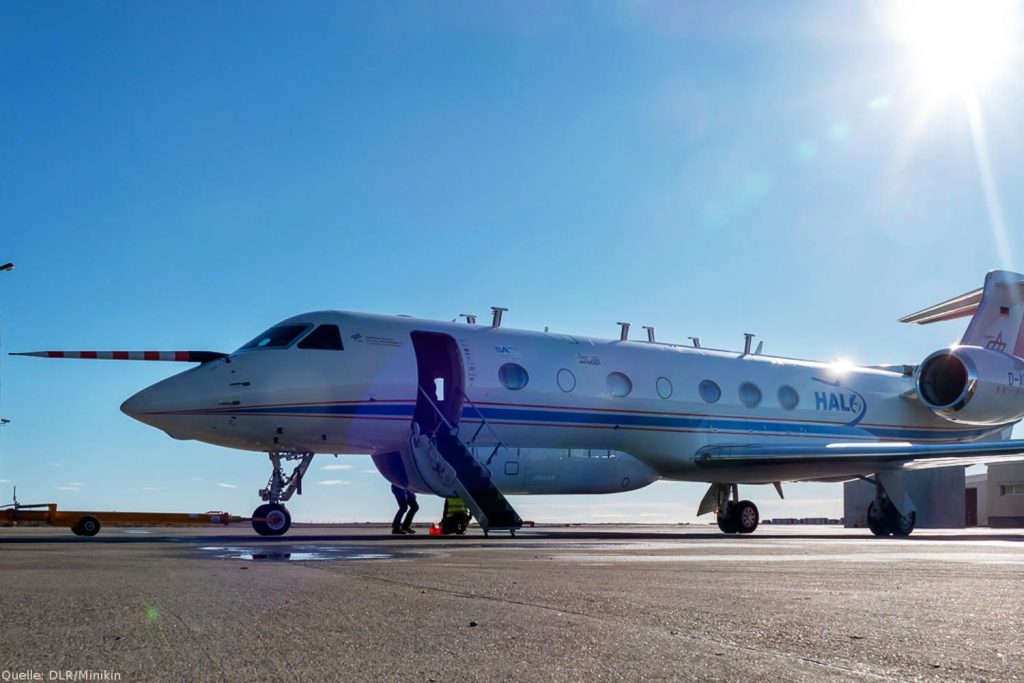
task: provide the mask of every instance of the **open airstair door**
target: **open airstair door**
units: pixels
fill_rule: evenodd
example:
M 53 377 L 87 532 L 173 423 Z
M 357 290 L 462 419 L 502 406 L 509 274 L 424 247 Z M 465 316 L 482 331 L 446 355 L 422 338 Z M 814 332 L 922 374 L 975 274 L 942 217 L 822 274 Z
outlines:
M 472 511 L 485 533 L 494 530 L 508 530 L 513 532 L 522 526 L 521 518 L 494 484 L 486 467 L 477 461 L 458 435 L 458 424 L 464 400 L 464 374 L 460 352 L 454 339 L 448 335 L 415 331 L 411 335 L 416 355 L 418 370 L 418 391 L 414 418 L 420 437 L 413 436 L 411 443 L 414 457 L 436 471 L 441 471 L 429 463 L 439 454 L 455 474 L 451 485 Z
M 446 421 L 456 428 L 461 414 L 463 399 L 463 379 L 464 375 L 461 357 L 455 340 L 449 335 L 414 331 L 411 335 L 417 359 L 419 389 L 414 416 L 414 421 L 419 425 L 421 433 L 433 435 Z

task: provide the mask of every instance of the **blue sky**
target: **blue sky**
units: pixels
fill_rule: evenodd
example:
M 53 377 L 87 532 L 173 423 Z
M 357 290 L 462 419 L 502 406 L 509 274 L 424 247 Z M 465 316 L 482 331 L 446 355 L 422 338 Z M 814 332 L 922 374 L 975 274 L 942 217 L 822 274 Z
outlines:
M 979 163 L 978 136 L 963 97 L 922 92 L 907 45 L 887 28 L 885 3 L 152 3 L 24 3 L 0 1 L 0 261 L 16 261 L 17 271 L 0 274 L 2 349 L 234 348 L 275 321 L 309 309 L 338 308 L 441 318 L 507 305 L 510 326 L 614 337 L 618 319 L 657 326 L 662 341 L 698 335 L 714 346 L 740 347 L 743 332 L 757 332 L 773 354 L 867 362 L 915 362 L 963 333 L 959 323 L 909 328 L 895 318 L 980 285 L 986 270 L 1020 264 L 1022 106 L 1019 57 L 1011 54 L 1000 78 L 977 90 L 987 156 Z M 176 369 L 162 364 L 40 361 L 3 358 L 1 479 L 18 483 L 20 497 L 73 507 L 250 512 L 269 471 L 264 456 L 174 440 L 119 413 L 121 400 Z M 394 501 L 367 458 L 314 463 L 304 494 L 290 505 L 297 519 L 363 520 L 389 518 Z M 541 520 L 692 520 L 703 485 L 660 484 L 618 497 L 520 498 L 523 515 Z M 750 491 L 765 515 L 841 514 L 837 485 L 793 485 L 782 503 L 769 487 Z M 1019 27 L 1020 5 L 1011 3 L 1012 27 Z M 440 514 L 431 500 L 422 519 Z

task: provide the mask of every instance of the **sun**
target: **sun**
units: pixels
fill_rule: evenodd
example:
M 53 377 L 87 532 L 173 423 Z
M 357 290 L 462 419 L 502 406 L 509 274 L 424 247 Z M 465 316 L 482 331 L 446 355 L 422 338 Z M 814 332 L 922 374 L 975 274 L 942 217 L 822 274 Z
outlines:
M 977 94 L 995 84 L 1008 69 L 1015 47 L 1015 33 L 1020 14 L 1020 3 L 1013 0 L 902 0 L 890 6 L 889 25 L 894 37 L 909 51 L 913 82 L 930 96 Z

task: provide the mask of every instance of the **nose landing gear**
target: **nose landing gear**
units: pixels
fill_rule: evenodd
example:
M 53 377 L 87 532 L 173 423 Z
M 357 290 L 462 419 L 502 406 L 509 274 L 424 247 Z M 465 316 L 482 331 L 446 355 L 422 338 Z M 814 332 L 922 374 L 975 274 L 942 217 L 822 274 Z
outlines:
M 290 514 L 283 504 L 261 504 L 252 514 L 252 526 L 257 533 L 264 536 L 271 536 L 282 535 L 288 531 L 291 521 Z
M 259 491 L 260 496 L 266 503 L 257 507 L 253 513 L 251 522 L 254 530 L 259 534 L 265 536 L 277 536 L 285 534 L 290 528 L 291 516 L 281 501 L 287 501 L 295 493 L 302 494 L 301 481 L 313 458 L 314 453 L 283 453 L 271 452 L 269 455 L 273 468 L 267 487 Z M 281 464 L 281 460 L 298 462 L 291 475 L 284 477 Z

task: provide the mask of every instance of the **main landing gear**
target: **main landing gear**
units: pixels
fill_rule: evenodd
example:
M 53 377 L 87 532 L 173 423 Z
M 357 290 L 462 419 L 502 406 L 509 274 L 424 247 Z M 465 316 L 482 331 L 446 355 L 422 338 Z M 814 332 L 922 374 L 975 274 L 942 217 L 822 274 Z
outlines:
M 759 513 L 755 504 L 746 500 L 738 500 L 738 485 L 721 485 L 717 490 L 718 504 L 718 511 L 716 517 L 719 528 L 726 533 L 737 533 L 748 534 L 756 530 L 759 523 Z
M 251 522 L 254 530 L 259 534 L 265 536 L 281 536 L 289 530 L 291 522 L 290 514 L 282 503 L 290 499 L 294 492 L 301 495 L 301 481 L 313 458 L 314 453 L 281 453 L 271 452 L 269 455 L 273 468 L 267 487 L 258 492 L 265 504 L 259 506 L 253 513 Z M 284 477 L 281 464 L 281 460 L 298 462 L 291 475 Z
M 892 535 L 898 537 L 905 537 L 911 535 L 916 523 L 916 512 L 911 511 L 904 515 L 900 513 L 895 504 L 891 501 L 885 488 L 877 476 L 873 478 L 862 478 L 876 487 L 874 500 L 869 504 L 867 511 L 867 525 L 874 535 L 879 536 Z

